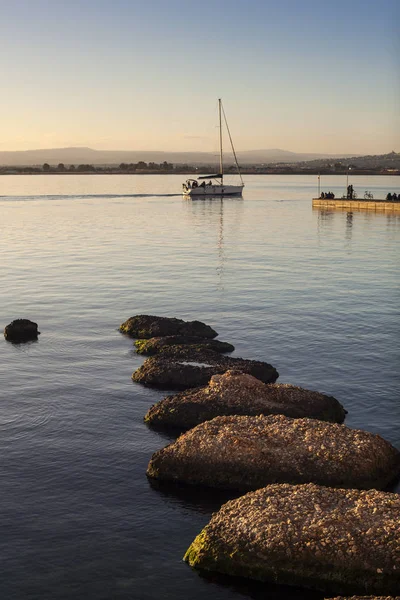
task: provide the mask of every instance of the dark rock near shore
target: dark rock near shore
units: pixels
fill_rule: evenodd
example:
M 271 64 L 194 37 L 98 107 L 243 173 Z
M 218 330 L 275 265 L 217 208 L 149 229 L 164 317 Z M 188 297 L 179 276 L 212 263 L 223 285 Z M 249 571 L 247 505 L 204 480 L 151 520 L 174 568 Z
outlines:
M 37 323 L 31 321 L 27 319 L 16 319 L 6 326 L 4 330 L 4 336 L 8 341 L 15 342 L 24 342 L 33 340 L 37 340 L 39 334 L 38 327 Z
M 214 375 L 211 379 L 208 386 L 184 391 L 172 396 L 167 397 L 151 407 L 145 417 L 145 421 L 154 428 L 176 428 L 182 431 L 192 428 L 201 423 L 212 419 L 217 416 L 230 415 L 258 415 L 281 414 L 295 418 L 305 417 L 340 423 L 344 421 L 346 412 L 342 405 L 333 397 L 318 392 L 306 390 L 289 384 L 265 384 L 251 375 L 242 373 L 234 370 L 230 370 L 221 375 Z
M 148 476 L 153 478 L 218 488 L 245 490 L 257 489 L 271 483 L 290 483 L 297 484 L 311 482 L 327 486 L 349 488 L 384 488 L 400 474 L 400 452 L 379 436 L 364 431 L 351 429 L 345 426 L 311 419 L 293 419 L 280 415 L 267 416 L 237 416 L 219 417 L 201 424 L 181 436 L 173 443 L 153 454 L 147 470 Z
M 195 568 L 281 584 L 298 585 L 334 594 L 339 593 L 396 594 L 400 588 L 400 540 L 399 529 L 400 495 L 373 490 L 367 491 L 336 489 L 309 484 L 296 486 L 275 484 L 245 495 L 224 505 L 192 543 L 183 559 Z
M 211 339 L 219 335 L 211 327 L 199 321 L 192 321 L 190 322 L 175 318 L 161 317 L 149 315 L 138 315 L 128 319 L 119 328 L 121 332 L 136 338 L 149 338 L 174 335 L 193 336 Z
M 347 597 L 341 596 L 337 596 L 333 598 L 327 598 L 324 600 L 400 600 L 400 596 L 345 596 Z
M 142 366 L 133 373 L 132 378 L 136 382 L 163 389 L 184 389 L 202 386 L 207 384 L 213 375 L 225 373 L 228 369 L 237 369 L 243 372 L 248 373 L 266 383 L 275 382 L 279 375 L 275 368 L 269 364 L 261 361 L 248 360 L 223 356 L 211 350 L 195 348 L 191 346 L 170 346 L 162 349 L 159 354 L 146 360 Z
M 175 336 L 154 337 L 149 339 L 139 339 L 134 344 L 138 354 L 149 355 L 157 355 L 162 349 L 166 347 L 178 345 L 182 346 L 186 345 L 196 349 L 209 349 L 219 353 L 233 352 L 235 349 L 233 345 L 226 342 L 222 342 L 218 340 L 192 336 L 175 335 Z

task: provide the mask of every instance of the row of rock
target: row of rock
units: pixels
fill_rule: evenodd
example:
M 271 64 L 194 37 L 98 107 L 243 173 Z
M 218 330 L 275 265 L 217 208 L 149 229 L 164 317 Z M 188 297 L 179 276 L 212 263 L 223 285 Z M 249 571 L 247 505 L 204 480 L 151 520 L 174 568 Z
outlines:
M 233 350 L 232 346 L 216 344 L 216 331 L 201 323 L 141 315 L 128 320 L 120 330 L 140 339 L 135 344 L 139 353 L 152 355 L 132 376 L 135 381 L 161 388 L 186 390 L 163 400 L 150 408 L 144 420 L 151 426 L 187 431 L 173 443 L 155 453 L 148 466 L 147 476 L 157 479 L 250 492 L 224 505 L 194 541 L 184 557 L 187 562 L 197 568 L 281 583 L 299 585 L 336 593 L 359 592 L 393 594 L 400 590 L 400 495 L 379 491 L 400 475 L 400 452 L 379 436 L 342 426 L 347 411 L 334 397 L 275 382 L 279 373 L 268 363 L 223 357 L 219 353 Z
M 346 427 L 343 423 L 346 411 L 336 398 L 290 385 L 274 383 L 279 375 L 269 363 L 220 356 L 235 349 L 232 345 L 214 339 L 218 333 L 201 322 L 140 315 L 125 322 L 119 330 L 139 339 L 135 343 L 138 353 L 152 355 L 132 376 L 135 381 L 161 388 L 186 390 L 160 401 L 148 411 L 145 420 L 150 426 L 188 431 L 171 444 L 155 453 L 148 466 L 147 476 L 157 479 L 250 492 L 225 504 L 190 546 L 183 559 L 195 568 L 342 593 L 361 591 L 386 594 L 399 592 L 400 584 L 400 495 L 379 491 L 400 475 L 400 453 L 379 436 Z M 4 335 L 7 340 L 18 343 L 37 339 L 39 333 L 37 324 L 25 319 L 17 319 L 5 327 Z
M 266 362 L 227 357 L 223 353 L 232 352 L 235 348 L 230 344 L 212 339 L 218 335 L 212 328 L 198 321 L 186 322 L 179 319 L 169 319 L 165 317 L 156 317 L 145 315 L 140 315 L 131 318 L 121 325 L 120 331 L 138 339 L 135 345 L 138 353 L 151 355 L 140 368 L 135 371 L 132 376 L 133 380 L 139 383 L 163 389 L 189 389 L 207 384 L 213 375 L 225 373 L 229 369 L 239 369 L 241 372 L 251 374 L 266 383 L 275 382 L 279 375 L 274 367 Z

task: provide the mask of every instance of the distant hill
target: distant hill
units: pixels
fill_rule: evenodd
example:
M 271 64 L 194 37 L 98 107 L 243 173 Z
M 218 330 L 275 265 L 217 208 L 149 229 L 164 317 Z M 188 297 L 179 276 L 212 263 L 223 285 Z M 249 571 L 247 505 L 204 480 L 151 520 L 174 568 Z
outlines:
M 339 159 L 330 160 L 324 159 L 319 159 L 305 162 L 299 165 L 303 164 L 309 168 L 326 168 L 329 162 L 331 166 L 344 167 L 352 167 L 356 169 L 370 169 L 383 168 L 400 170 L 400 153 L 393 152 L 381 155 L 371 155 L 347 157 L 342 157 Z
M 64 164 L 118 165 L 122 163 L 136 163 L 140 161 L 160 163 L 166 161 L 175 164 L 206 165 L 217 165 L 219 160 L 218 155 L 204 152 L 173 152 L 151 151 L 110 151 L 96 150 L 84 147 L 70 147 L 66 148 L 58 148 L 22 151 L 0 151 L 0 166 L 29 166 L 42 165 L 46 163 L 53 165 Z M 294 163 L 315 160 L 344 158 L 351 155 L 337 155 L 302 153 L 296 153 L 279 149 L 267 149 L 237 152 L 239 163 L 244 165 L 274 163 Z M 233 155 L 226 154 L 225 159 L 226 163 L 233 163 Z

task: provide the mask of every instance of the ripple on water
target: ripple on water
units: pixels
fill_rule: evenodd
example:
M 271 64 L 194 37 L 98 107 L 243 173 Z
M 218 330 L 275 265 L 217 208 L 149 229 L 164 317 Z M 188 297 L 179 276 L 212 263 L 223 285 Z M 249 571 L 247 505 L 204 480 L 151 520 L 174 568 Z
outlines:
M 397 398 L 399 345 L 398 302 L 400 218 L 395 215 L 314 211 L 310 208 L 316 178 L 298 177 L 249 177 L 243 201 L 183 201 L 177 195 L 182 177 L 9 177 L 1 183 L 11 196 L 0 199 L 2 224 L 0 240 L 0 312 L 5 324 L 21 316 L 39 323 L 39 342 L 16 346 L 0 340 L 0 378 L 1 384 L 0 447 L 3 479 L 0 500 L 0 553 L 4 560 L 0 585 L 0 596 L 9 600 L 81 600 L 152 600 L 161 595 L 164 600 L 201 600 L 209 594 L 215 600 L 265 597 L 302 600 L 315 596 L 306 591 L 263 585 L 261 590 L 228 581 L 202 579 L 180 560 L 186 549 L 224 499 L 182 487 L 156 486 L 144 476 L 151 455 L 174 438 L 148 429 L 142 421 L 148 409 L 166 394 L 131 382 L 131 375 L 145 360 L 134 351 L 132 340 L 117 332 L 118 325 L 134 314 L 157 314 L 207 322 L 236 347 L 234 356 L 271 362 L 280 372 L 280 381 L 332 394 L 348 409 L 347 425 L 375 432 L 400 448 L 399 408 Z M 394 178 L 359 179 L 363 189 L 391 191 Z M 326 177 L 326 186 L 339 193 L 339 179 Z

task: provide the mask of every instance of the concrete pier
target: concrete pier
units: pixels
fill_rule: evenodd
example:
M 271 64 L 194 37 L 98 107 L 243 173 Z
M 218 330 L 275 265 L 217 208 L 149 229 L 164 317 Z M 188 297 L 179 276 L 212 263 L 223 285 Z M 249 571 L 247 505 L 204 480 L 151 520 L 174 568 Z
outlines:
M 337 208 L 354 209 L 364 209 L 374 211 L 400 211 L 400 201 L 388 201 L 384 199 L 374 199 L 370 200 L 362 199 L 358 199 L 336 198 L 332 199 L 318 198 L 312 198 L 312 206 L 316 208 L 331 209 Z

